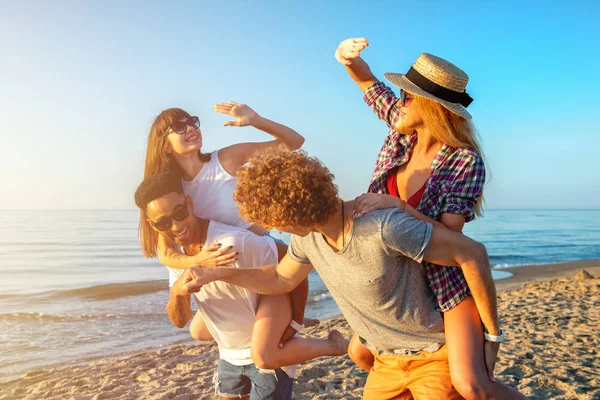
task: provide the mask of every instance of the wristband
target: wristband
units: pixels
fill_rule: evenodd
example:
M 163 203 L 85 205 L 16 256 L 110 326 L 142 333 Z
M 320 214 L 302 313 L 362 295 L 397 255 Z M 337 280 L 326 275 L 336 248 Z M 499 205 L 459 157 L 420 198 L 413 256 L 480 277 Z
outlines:
M 505 338 L 505 333 L 502 329 L 500 335 L 493 335 L 489 334 L 486 332 L 484 332 L 484 338 L 486 341 L 498 343 L 503 343 Z
M 299 323 L 292 319 L 289 325 L 293 328 L 299 333 L 301 333 L 304 329 L 304 325 Z

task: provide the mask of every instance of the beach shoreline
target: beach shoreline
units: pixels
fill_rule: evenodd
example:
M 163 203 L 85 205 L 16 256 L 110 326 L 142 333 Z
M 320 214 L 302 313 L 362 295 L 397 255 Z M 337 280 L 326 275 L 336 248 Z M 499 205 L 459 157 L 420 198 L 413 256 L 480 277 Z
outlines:
M 600 260 L 585 260 L 551 264 L 503 268 L 514 276 L 497 281 L 499 311 L 508 339 L 500 351 L 496 375 L 498 379 L 517 388 L 532 399 L 561 398 L 593 399 L 600 395 L 600 380 L 594 372 L 600 343 L 598 313 L 593 312 L 600 304 Z M 27 371 L 21 377 L 0 384 L 0 399 L 57 399 L 61 398 L 92 399 L 170 398 L 183 399 L 193 398 L 210 399 L 213 393 L 212 378 L 218 355 L 217 347 L 212 343 L 169 344 L 161 348 L 107 356 L 94 362 L 67 366 L 56 366 Z M 340 358 L 322 358 L 304 363 L 300 367 L 294 391 L 296 399 L 360 399 L 367 373 L 359 370 L 346 355 Z M 342 316 L 321 321 L 321 325 L 307 330 L 307 336 L 324 337 L 333 327 L 349 337 L 351 331 Z M 587 271 L 592 277 L 584 275 L 581 270 Z

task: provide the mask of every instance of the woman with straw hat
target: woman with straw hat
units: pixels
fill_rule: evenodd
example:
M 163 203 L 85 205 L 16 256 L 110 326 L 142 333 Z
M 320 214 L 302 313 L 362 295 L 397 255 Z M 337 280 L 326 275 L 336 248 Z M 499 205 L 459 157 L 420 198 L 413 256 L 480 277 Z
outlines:
M 466 109 L 473 100 L 466 92 L 468 77 L 461 69 L 441 58 L 425 53 L 421 54 L 406 74 L 386 73 L 384 78 L 401 89 L 399 98 L 373 75 L 367 63 L 358 56 L 369 44 L 366 38 L 350 38 L 340 43 L 335 55 L 364 93 L 364 99 L 379 118 L 386 122 L 390 130 L 379 155 L 368 193 L 358 196 L 355 211 L 355 218 L 381 208 L 397 207 L 416 218 L 460 232 L 465 224 L 481 214 L 482 193 L 485 180 L 485 167 L 470 114 Z M 440 266 L 424 263 L 430 286 L 436 297 L 443 313 L 450 371 L 453 384 L 459 393 L 466 398 L 525 398 L 515 390 L 494 381 L 493 372 L 497 351 L 505 333 L 497 328 L 496 311 L 487 300 L 488 294 L 478 290 L 474 277 L 466 279 L 460 268 Z M 349 349 L 349 355 L 362 368 L 370 370 L 378 360 L 361 343 L 355 334 Z

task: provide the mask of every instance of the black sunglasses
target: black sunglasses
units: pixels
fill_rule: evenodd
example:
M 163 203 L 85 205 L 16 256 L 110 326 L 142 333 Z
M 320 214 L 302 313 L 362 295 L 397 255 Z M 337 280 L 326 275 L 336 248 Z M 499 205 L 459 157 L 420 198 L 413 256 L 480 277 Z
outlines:
M 187 130 L 187 126 L 191 126 L 197 129 L 200 127 L 200 122 L 198 117 L 196 116 L 187 117 L 185 121 L 179 121 L 175 122 L 168 127 L 173 130 L 175 133 L 180 134 L 184 134 Z
M 411 99 L 414 97 L 409 93 L 408 93 L 402 89 L 400 89 L 400 103 L 402 107 L 404 107 L 406 103 L 406 99 Z
M 150 221 L 154 227 L 155 227 L 160 231 L 164 231 L 172 227 L 173 220 L 182 221 L 186 219 L 189 215 L 189 211 L 186 203 L 184 203 L 176 206 L 171 216 L 167 216 L 159 218 L 159 220 L 155 222 L 154 221 Z

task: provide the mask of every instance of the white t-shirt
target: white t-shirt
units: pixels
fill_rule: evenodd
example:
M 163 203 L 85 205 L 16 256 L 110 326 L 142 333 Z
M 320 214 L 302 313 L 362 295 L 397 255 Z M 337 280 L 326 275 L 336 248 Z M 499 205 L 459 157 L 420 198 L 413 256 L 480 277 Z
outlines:
M 214 151 L 211 155 L 210 161 L 205 163 L 199 173 L 192 181 L 188 182 L 182 179 L 182 185 L 185 194 L 190 197 L 194 205 L 194 214 L 201 218 L 216 221 L 233 226 L 247 229 L 252 225 L 240 217 L 238 208 L 233 197 L 233 193 L 236 187 L 237 178 L 229 174 L 223 167 L 218 156 L 218 151 Z
M 217 343 L 221 358 L 234 365 L 242 366 L 252 364 L 250 347 L 252 334 L 258 302 L 259 294 L 243 288 L 220 281 L 216 281 L 203 286 L 201 290 L 195 294 L 198 306 L 209 331 Z M 248 268 L 278 264 L 278 252 L 274 240 L 267 236 L 260 236 L 243 229 L 226 225 L 210 220 L 205 245 L 220 243 L 224 246 L 233 245 L 235 250 L 240 253 L 235 268 Z M 174 269 L 168 267 L 171 287 L 184 271 L 183 269 Z

